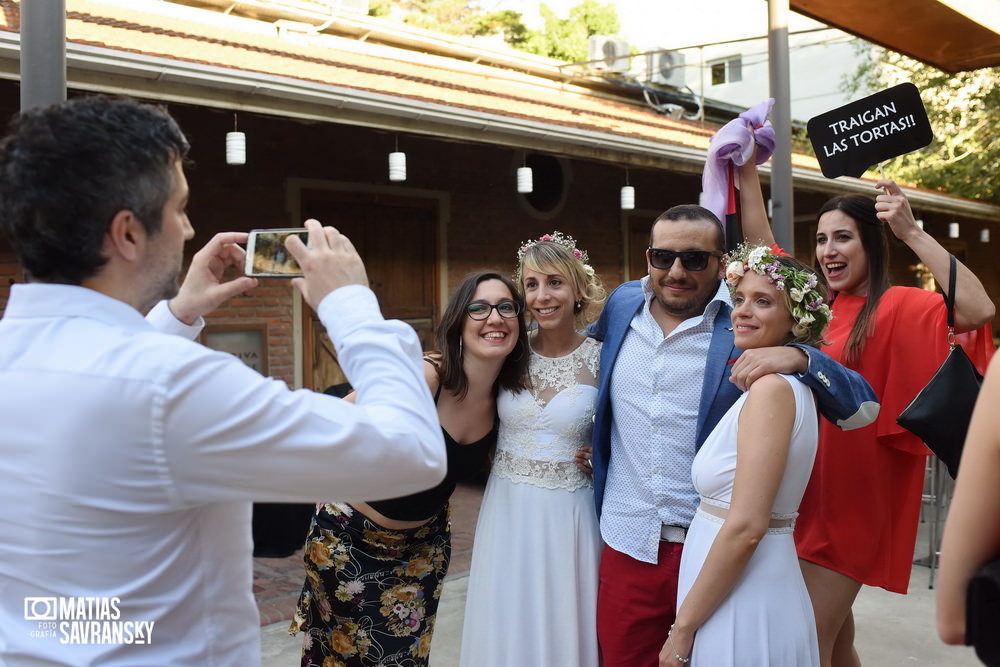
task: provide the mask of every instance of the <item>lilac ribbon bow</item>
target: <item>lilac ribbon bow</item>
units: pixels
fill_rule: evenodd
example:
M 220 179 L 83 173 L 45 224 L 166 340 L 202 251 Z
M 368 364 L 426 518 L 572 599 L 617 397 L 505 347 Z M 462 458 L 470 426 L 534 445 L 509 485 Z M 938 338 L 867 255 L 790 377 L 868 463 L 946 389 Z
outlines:
M 714 213 L 725 225 L 728 199 L 728 167 L 730 163 L 740 166 L 746 163 L 753 153 L 755 140 L 757 145 L 756 163 L 761 164 L 767 161 L 773 153 L 775 146 L 775 131 L 767 119 L 775 99 L 770 98 L 743 112 L 735 119 L 726 124 L 711 137 L 706 161 L 703 173 L 703 192 L 702 205 Z

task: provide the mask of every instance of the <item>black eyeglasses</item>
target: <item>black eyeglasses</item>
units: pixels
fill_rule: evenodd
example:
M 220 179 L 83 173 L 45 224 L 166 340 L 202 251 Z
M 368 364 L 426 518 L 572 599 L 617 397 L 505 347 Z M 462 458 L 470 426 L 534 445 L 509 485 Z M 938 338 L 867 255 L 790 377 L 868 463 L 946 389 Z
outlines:
M 494 308 L 500 316 L 505 319 L 516 318 L 520 311 L 520 306 L 516 301 L 504 300 L 494 305 L 486 302 L 478 301 L 468 304 L 466 309 L 469 317 L 475 320 L 484 320 L 488 318 Z
M 709 257 L 720 257 L 723 253 L 699 250 L 685 251 L 676 251 L 649 247 L 647 251 L 650 264 L 656 269 L 665 270 L 671 269 L 678 256 L 684 269 L 690 271 L 702 271 L 707 269 Z

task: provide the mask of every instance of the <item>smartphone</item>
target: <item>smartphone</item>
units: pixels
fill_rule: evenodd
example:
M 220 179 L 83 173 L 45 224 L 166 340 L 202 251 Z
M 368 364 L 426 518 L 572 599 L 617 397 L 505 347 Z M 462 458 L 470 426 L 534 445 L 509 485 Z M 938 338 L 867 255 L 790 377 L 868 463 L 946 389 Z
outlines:
M 285 240 L 291 235 L 297 235 L 305 245 L 308 240 L 308 230 L 301 228 L 292 228 L 288 229 L 263 229 L 251 230 L 248 237 L 245 267 L 245 275 L 256 277 L 294 277 L 303 275 L 301 268 L 285 246 Z

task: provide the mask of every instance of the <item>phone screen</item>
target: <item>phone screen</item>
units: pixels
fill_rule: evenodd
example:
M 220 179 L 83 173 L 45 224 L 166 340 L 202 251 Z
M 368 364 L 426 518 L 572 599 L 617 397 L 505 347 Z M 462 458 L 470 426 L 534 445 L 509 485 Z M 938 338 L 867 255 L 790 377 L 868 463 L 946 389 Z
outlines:
M 308 240 L 308 231 L 304 229 L 271 229 L 267 230 L 252 230 L 249 234 L 245 270 L 245 274 L 249 276 L 276 277 L 294 277 L 303 275 L 301 268 L 285 246 L 285 240 L 291 235 L 297 235 L 305 245 Z

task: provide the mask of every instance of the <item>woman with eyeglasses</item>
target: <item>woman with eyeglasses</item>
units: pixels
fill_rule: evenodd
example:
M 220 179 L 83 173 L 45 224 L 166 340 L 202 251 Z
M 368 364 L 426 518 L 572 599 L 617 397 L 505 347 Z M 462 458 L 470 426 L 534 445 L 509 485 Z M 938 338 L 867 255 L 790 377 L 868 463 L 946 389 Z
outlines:
M 757 379 L 723 415 L 693 459 L 692 480 L 701 500 L 688 530 L 681 557 L 677 593 L 677 616 L 659 655 L 660 667 L 679 667 L 688 663 L 697 667 L 819 667 L 818 647 L 809 596 L 798 568 L 793 532 L 794 519 L 811 471 L 817 447 L 817 407 L 812 390 L 789 375 L 770 374 Z M 745 351 L 795 343 L 818 348 L 830 314 L 825 289 L 815 274 L 775 246 L 741 246 L 732 253 L 725 273 L 733 301 L 731 317 L 735 347 Z
M 824 336 L 830 343 L 828 354 L 869 381 L 882 406 L 874 424 L 846 433 L 822 421 L 816 464 L 802 503 L 795 533 L 801 566 L 815 611 L 823 667 L 857 667 L 862 663 L 854 647 L 855 624 L 851 608 L 862 585 L 876 586 L 905 595 L 909 583 L 923 490 L 928 450 L 918 437 L 896 424 L 896 418 L 932 376 L 948 353 L 945 302 L 940 294 L 915 287 L 890 286 L 888 230 L 911 250 L 945 291 L 949 283 L 949 252 L 916 223 L 907 199 L 895 181 L 880 179 L 875 186 L 883 191 L 874 199 L 857 193 L 830 198 L 819 211 L 815 241 L 815 264 L 829 287 L 834 318 Z M 984 368 L 994 349 L 989 324 L 995 313 L 994 304 L 976 276 L 961 262 L 957 263 L 955 314 L 956 332 L 975 332 L 963 346 L 978 367 Z M 744 235 L 750 242 L 773 242 L 753 158 L 739 169 Z
M 306 578 L 289 633 L 304 632 L 302 667 L 398 665 L 427 666 L 437 607 L 451 554 L 449 499 L 458 482 L 470 479 L 481 473 L 497 440 L 497 394 L 522 394 L 528 362 L 528 345 L 522 313 L 523 303 L 512 281 L 496 272 L 476 272 L 460 283 L 447 307 L 437 331 L 437 351 L 426 355 L 425 376 L 435 401 L 447 448 L 448 474 L 439 486 L 410 496 L 365 502 L 331 502 L 318 505 L 305 547 Z
M 555 232 L 521 244 L 515 277 L 535 326 L 530 335 L 529 392 L 502 392 L 498 400 L 500 427 L 498 446 L 479 514 L 467 594 L 460 664 L 464 667 L 545 667 L 556 665 L 597 667 L 599 658 L 595 631 L 599 559 L 602 545 L 594 506 L 589 447 L 597 388 L 600 343 L 583 335 L 580 330 L 597 316 L 605 297 L 601 282 L 572 237 Z

